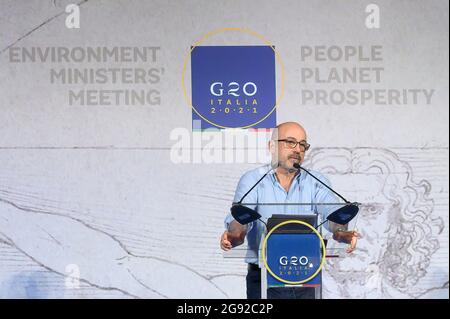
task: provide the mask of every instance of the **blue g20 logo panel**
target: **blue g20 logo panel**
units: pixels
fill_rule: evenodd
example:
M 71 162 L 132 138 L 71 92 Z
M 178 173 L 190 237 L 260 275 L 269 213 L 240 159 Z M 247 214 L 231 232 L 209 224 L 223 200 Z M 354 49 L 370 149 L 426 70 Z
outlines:
M 201 129 L 212 128 L 272 128 L 276 126 L 276 113 L 274 109 L 276 101 L 275 56 L 274 49 L 269 46 L 196 46 L 191 53 L 192 99 L 193 108 L 192 113 L 192 120 L 199 120 L 201 124 Z
M 314 234 L 272 234 L 268 240 L 267 247 L 267 262 L 271 270 L 279 277 L 286 281 L 296 282 L 305 280 L 313 275 L 320 266 L 321 260 L 321 244 L 319 238 Z M 268 287 L 273 287 L 282 286 L 285 284 L 268 273 Z M 302 284 L 306 286 L 311 285 L 321 285 L 321 276 L 319 272 L 316 276 Z

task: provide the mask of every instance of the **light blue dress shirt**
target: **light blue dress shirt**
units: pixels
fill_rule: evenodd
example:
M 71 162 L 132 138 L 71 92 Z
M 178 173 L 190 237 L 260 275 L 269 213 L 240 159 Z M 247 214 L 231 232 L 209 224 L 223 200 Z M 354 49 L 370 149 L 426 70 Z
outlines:
M 276 178 L 274 169 L 245 197 L 242 204 L 257 211 L 262 216 L 261 219 L 265 222 L 274 214 L 298 215 L 307 214 L 317 214 L 319 219 L 323 221 L 332 212 L 342 206 L 336 206 L 317 205 L 297 206 L 291 205 L 281 206 L 259 205 L 245 205 L 245 203 L 336 203 L 340 202 L 333 193 L 305 172 L 301 171 L 294 179 L 288 192 L 283 188 Z M 259 221 L 248 224 L 247 233 L 248 251 L 245 260 L 248 263 L 258 264 L 258 259 L 257 259 L 261 237 L 263 236 L 265 225 Z M 233 202 L 238 202 L 247 191 L 270 169 L 270 165 L 266 165 L 246 172 L 241 178 L 238 183 Z M 324 176 L 317 172 L 309 171 L 315 176 L 327 185 L 331 187 L 329 181 Z M 225 228 L 228 229 L 229 224 L 234 220 L 230 212 L 225 219 Z M 328 229 L 328 223 L 324 223 L 325 228 Z

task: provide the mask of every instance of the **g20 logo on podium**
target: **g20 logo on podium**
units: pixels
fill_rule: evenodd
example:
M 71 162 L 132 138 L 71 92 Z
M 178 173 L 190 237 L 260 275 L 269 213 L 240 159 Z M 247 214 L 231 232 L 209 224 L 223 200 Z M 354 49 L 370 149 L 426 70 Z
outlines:
M 289 220 L 281 223 L 274 227 L 266 236 L 263 243 L 262 252 L 263 262 L 268 273 L 267 282 L 268 287 L 273 287 L 282 286 L 286 284 L 292 285 L 315 286 L 321 285 L 321 271 L 325 258 L 325 245 L 322 237 L 316 229 L 306 222 L 295 220 Z M 276 233 L 277 229 L 288 224 L 297 224 L 304 225 L 312 231 L 308 233 Z
M 275 67 L 275 52 L 273 46 L 197 46 L 192 49 L 191 56 L 192 109 L 192 120 L 199 120 L 201 124 L 201 129 L 212 128 L 272 128 L 276 126 L 276 90 Z
M 309 258 L 306 256 L 296 257 L 298 256 L 292 256 L 289 258 L 286 256 L 281 256 L 279 260 L 279 264 L 283 266 L 288 266 L 286 265 L 295 266 L 299 266 L 297 265 L 305 266 L 309 264 Z

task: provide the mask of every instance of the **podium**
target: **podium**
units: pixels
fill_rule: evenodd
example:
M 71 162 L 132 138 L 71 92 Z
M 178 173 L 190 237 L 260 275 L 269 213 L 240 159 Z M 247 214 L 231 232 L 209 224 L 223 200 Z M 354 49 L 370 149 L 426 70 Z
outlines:
M 322 239 L 320 235 L 314 228 L 317 224 L 317 215 L 313 214 L 307 215 L 273 215 L 268 219 L 267 226 L 267 233 L 262 237 L 260 245 L 261 249 L 259 255 L 259 266 L 261 269 L 261 295 L 262 299 L 267 299 L 267 289 L 272 288 L 281 288 L 302 287 L 306 289 L 314 290 L 315 299 L 322 299 L 322 273 L 321 269 L 323 264 L 326 243 Z
M 244 225 L 254 222 L 261 222 L 266 226 L 259 245 L 258 256 L 258 264 L 261 271 L 261 299 L 267 299 L 267 290 L 271 288 L 285 288 L 300 287 L 314 290 L 315 299 L 322 299 L 322 268 L 326 257 L 340 257 L 334 253 L 327 256 L 326 243 L 318 229 L 326 222 L 330 222 L 341 225 L 347 225 L 358 213 L 360 203 L 352 203 L 348 202 L 342 203 L 243 203 L 237 202 L 231 208 L 231 213 L 237 222 Z M 256 211 L 244 205 L 299 206 L 313 205 L 343 206 L 330 214 L 318 224 L 318 217 L 317 213 L 290 215 L 283 215 L 273 214 L 264 222 L 261 215 Z

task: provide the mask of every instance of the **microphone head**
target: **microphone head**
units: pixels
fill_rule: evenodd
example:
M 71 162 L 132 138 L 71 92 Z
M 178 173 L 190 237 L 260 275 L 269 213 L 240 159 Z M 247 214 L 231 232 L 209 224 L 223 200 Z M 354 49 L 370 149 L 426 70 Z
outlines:
M 262 217 L 260 214 L 254 210 L 250 208 L 240 204 L 236 204 L 231 207 L 231 213 L 234 219 L 240 223 L 241 225 L 245 225 L 258 219 Z
M 341 225 L 345 225 L 349 223 L 357 214 L 359 210 L 359 209 L 358 205 L 357 205 L 353 203 L 350 204 L 342 207 L 333 212 L 326 218 L 327 220 Z
M 301 168 L 300 164 L 296 163 L 295 164 L 294 162 L 293 167 L 298 170 Z

